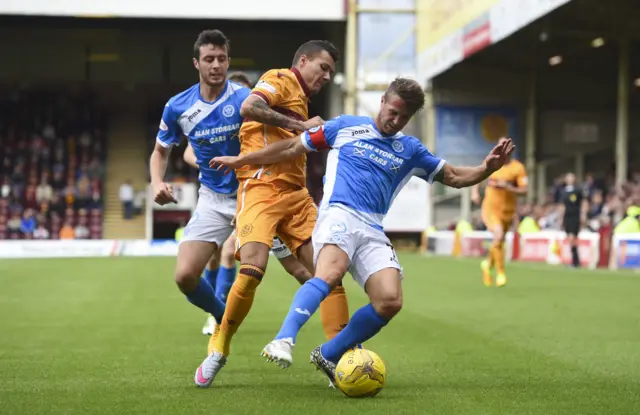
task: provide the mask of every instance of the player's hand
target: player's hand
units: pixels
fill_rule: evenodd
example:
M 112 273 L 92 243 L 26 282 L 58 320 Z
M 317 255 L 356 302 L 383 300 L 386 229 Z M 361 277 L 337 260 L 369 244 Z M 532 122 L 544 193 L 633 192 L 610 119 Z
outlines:
M 317 116 L 304 122 L 303 123 L 305 132 L 306 131 L 312 129 L 312 128 L 324 125 L 325 122 L 321 117 Z
M 236 169 L 245 165 L 242 160 L 239 156 L 219 156 L 221 157 L 216 157 L 210 160 L 209 165 L 210 168 L 214 168 L 219 171 L 223 171 L 224 174 L 228 174 L 232 172 Z
M 173 190 L 171 184 L 165 183 L 166 182 L 161 182 L 153 185 L 154 198 L 154 202 L 162 206 L 171 203 L 178 203 L 178 202 L 173 195 Z
M 511 155 L 515 149 L 515 146 L 510 138 L 501 138 L 495 147 L 490 152 L 485 159 L 485 164 L 488 171 L 493 172 L 498 170 L 505 165 Z

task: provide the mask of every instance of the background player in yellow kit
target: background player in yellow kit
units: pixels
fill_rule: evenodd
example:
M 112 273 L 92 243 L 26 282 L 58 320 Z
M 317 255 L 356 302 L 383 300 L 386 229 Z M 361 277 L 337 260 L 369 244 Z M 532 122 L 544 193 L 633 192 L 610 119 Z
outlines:
M 486 286 L 492 286 L 492 272 L 495 266 L 497 272 L 496 277 L 496 286 L 503 287 L 507 282 L 504 265 L 505 261 L 505 253 L 504 242 L 506 233 L 512 225 L 515 215 L 518 196 L 527 194 L 528 182 L 526 170 L 523 164 L 512 157 L 510 161 L 499 170 L 493 173 L 487 181 L 485 195 L 482 204 L 482 219 L 488 229 L 493 235 L 493 241 L 488 254 L 488 258 L 482 261 L 481 266 L 483 281 Z M 480 194 L 478 186 L 474 186 L 472 197 L 474 203 L 479 204 L 480 200 Z

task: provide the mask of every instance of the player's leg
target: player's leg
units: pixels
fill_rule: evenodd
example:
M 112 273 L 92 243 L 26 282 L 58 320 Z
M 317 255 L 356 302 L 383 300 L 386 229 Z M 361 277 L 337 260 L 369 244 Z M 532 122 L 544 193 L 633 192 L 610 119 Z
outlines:
M 207 264 L 204 271 L 204 277 L 209 283 L 212 287 L 215 293 L 217 289 L 217 274 L 219 269 L 220 253 L 220 249 L 216 249 Z M 209 314 L 202 329 L 202 335 L 213 335 L 216 327 L 216 322 L 214 317 L 210 314 Z
M 318 221 L 313 231 L 313 251 L 315 255 L 316 270 L 315 277 L 303 284 L 296 294 L 281 328 L 274 340 L 263 349 L 263 355 L 285 367 L 292 363 L 291 349 L 295 343 L 297 335 L 302 327 L 317 310 L 330 294 L 332 290 L 342 279 L 350 264 L 350 257 L 355 252 L 354 229 L 347 225 L 351 221 L 355 222 L 354 218 L 344 211 L 336 208 L 330 208 L 320 214 Z M 306 255 L 311 255 L 303 249 L 298 252 L 304 254 L 300 258 L 302 263 Z
M 311 243 L 311 236 L 316 226 L 317 209 L 308 191 L 305 189 L 298 192 L 299 201 L 295 205 L 295 210 L 291 220 L 280 226 L 279 231 L 287 240 L 287 244 L 297 255 L 298 260 L 304 264 L 313 275 L 320 276 L 314 269 L 314 247 Z M 326 336 L 329 340 L 334 337 L 348 324 L 349 316 L 348 303 L 344 288 L 341 281 L 332 287 L 331 291 L 320 307 L 321 322 Z M 331 229 L 331 223 L 328 230 L 333 233 Z M 351 218 L 348 214 L 345 218 Z M 331 243 L 327 239 L 325 243 Z
M 494 249 L 494 253 L 496 272 L 496 286 L 501 287 L 505 286 L 507 282 L 507 279 L 505 271 L 506 255 L 505 245 L 506 233 L 514 220 L 511 219 L 509 220 L 502 220 L 496 228 L 494 235 L 494 239 L 491 247 Z
M 273 361 L 284 368 L 292 364 L 292 349 L 295 344 L 297 336 L 303 326 L 320 307 L 331 291 L 331 287 L 335 286 L 341 280 L 348 269 L 350 261 L 346 252 L 336 245 L 329 244 L 321 247 L 316 266 L 318 276 L 309 280 L 297 291 L 283 324 L 275 339 L 264 348 L 262 354 L 269 361 Z
M 236 217 L 236 245 L 239 249 L 237 254 L 241 262 L 237 277 L 230 290 L 220 328 L 211 348 L 211 353 L 197 369 L 194 379 L 197 386 L 202 387 L 209 387 L 217 374 L 226 363 L 227 357 L 230 352 L 230 344 L 234 335 L 249 312 L 254 300 L 256 289 L 262 280 L 267 264 L 273 236 L 281 215 L 282 204 L 287 202 L 278 199 L 277 189 L 272 184 L 250 179 L 242 182 L 240 186 L 240 201 Z
M 402 308 L 401 272 L 396 268 L 386 268 L 371 275 L 364 286 L 371 302 L 357 310 L 356 310 L 346 328 L 334 338 L 321 346 L 320 351 L 323 357 L 336 364 L 346 351 L 371 338 L 381 330 Z
M 278 237 L 274 237 L 272 251 L 287 273 L 294 277 L 300 284 L 304 284 L 307 281 L 312 278 L 312 273 L 310 273 L 306 266 L 301 263 L 292 253 L 288 248 Z
M 485 286 L 490 286 L 493 284 L 491 273 L 497 263 L 499 252 L 500 241 L 502 240 L 504 232 L 502 228 L 501 223 L 496 216 L 496 215 L 490 212 L 483 210 L 482 213 L 482 219 L 488 231 L 492 233 L 492 243 L 489 249 L 487 258 L 481 262 L 482 279 Z
M 230 224 L 233 215 L 231 211 L 236 201 L 215 193 L 206 187 L 202 186 L 199 192 L 199 199 L 194 213 L 185 230 L 183 238 L 180 244 L 175 272 L 175 280 L 180 290 L 186 295 L 190 302 L 212 315 L 219 322 L 224 312 L 224 303 L 215 297 L 214 287 L 201 275 L 206 265 L 222 243 L 228 237 L 232 230 Z
M 311 354 L 311 361 L 319 369 L 333 382 L 335 366 L 345 352 L 369 339 L 379 332 L 402 308 L 401 271 L 394 249 L 383 231 L 364 230 L 363 235 L 360 239 L 350 271 L 355 280 L 364 288 L 370 299 L 370 303 L 356 311 L 353 315 L 348 325 L 333 339 L 315 349 Z
M 215 297 L 215 292 L 213 288 L 202 275 L 203 270 L 217 247 L 215 243 L 196 240 L 184 241 L 180 243 L 178 251 L 177 262 L 175 270 L 175 280 L 180 290 L 187 298 L 190 302 L 213 316 L 219 321 L 224 313 L 224 304 Z
M 575 269 L 580 267 L 580 261 L 578 247 L 578 237 L 579 229 L 580 225 L 579 220 L 565 218 L 564 222 L 565 232 L 567 235 L 567 239 L 571 249 L 572 259 L 572 265 Z
M 224 302 L 226 302 L 227 297 L 236 276 L 235 244 L 236 243 L 235 234 L 231 234 L 227 240 L 223 244 L 220 254 L 220 265 L 216 279 L 216 296 Z

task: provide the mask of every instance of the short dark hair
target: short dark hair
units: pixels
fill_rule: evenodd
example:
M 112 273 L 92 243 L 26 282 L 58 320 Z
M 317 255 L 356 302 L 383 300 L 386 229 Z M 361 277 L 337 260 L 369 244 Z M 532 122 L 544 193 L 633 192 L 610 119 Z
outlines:
M 389 94 L 394 94 L 403 100 L 405 104 L 412 113 L 414 113 L 422 109 L 425 103 L 425 95 L 423 90 L 419 83 L 412 79 L 399 77 L 393 80 L 385 93 L 385 98 L 388 98 Z
M 317 55 L 325 51 L 330 55 L 333 60 L 337 63 L 340 57 L 340 54 L 337 48 L 331 42 L 324 40 L 311 40 L 301 45 L 296 52 L 294 56 L 293 63 L 294 67 L 299 61 L 301 56 L 305 55 L 310 58 L 312 58 Z
M 230 52 L 230 46 L 229 39 L 221 31 L 216 29 L 217 30 L 205 30 L 200 33 L 194 45 L 194 58 L 199 61 L 200 55 L 200 47 L 202 46 L 211 44 L 212 45 L 221 47 L 225 47 L 228 55 Z
M 250 80 L 247 75 L 243 72 L 237 71 L 239 72 L 234 72 L 228 75 L 228 79 L 233 82 L 239 83 L 243 83 L 251 87 L 252 84 Z

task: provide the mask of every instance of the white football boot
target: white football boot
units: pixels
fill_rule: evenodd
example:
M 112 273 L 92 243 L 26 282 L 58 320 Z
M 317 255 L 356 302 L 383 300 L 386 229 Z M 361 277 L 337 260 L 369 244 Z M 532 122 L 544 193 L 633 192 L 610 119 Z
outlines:
M 274 340 L 265 346 L 261 353 L 261 356 L 266 357 L 268 362 L 273 362 L 277 365 L 283 368 L 289 367 L 293 363 L 292 352 L 294 345 L 292 338 L 286 338 L 282 339 L 278 339 Z

